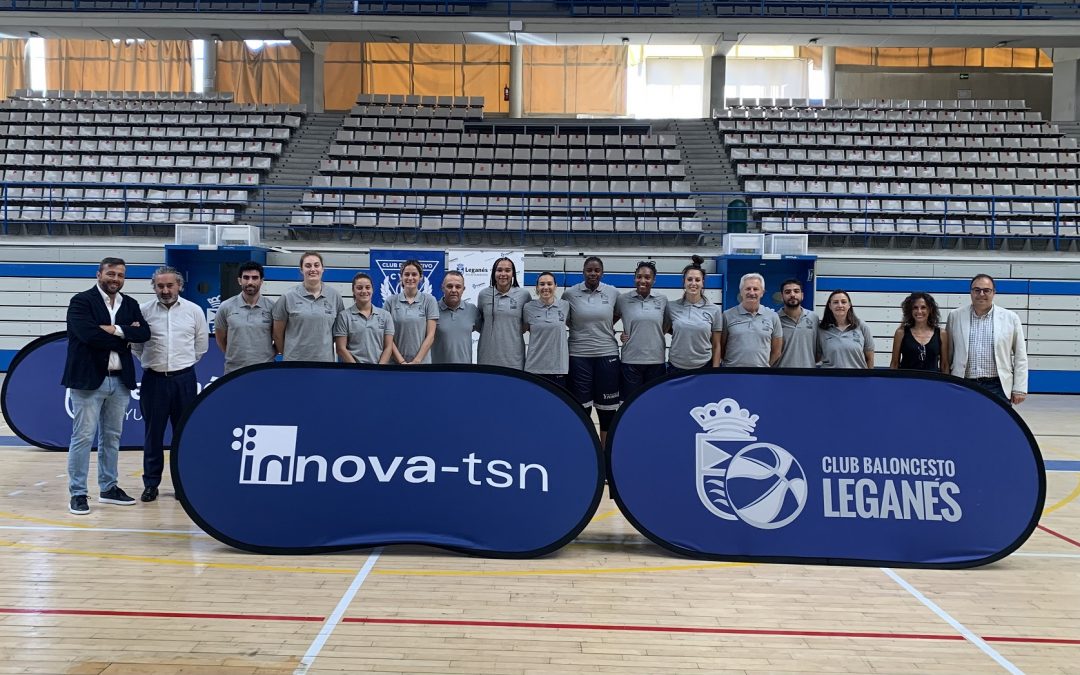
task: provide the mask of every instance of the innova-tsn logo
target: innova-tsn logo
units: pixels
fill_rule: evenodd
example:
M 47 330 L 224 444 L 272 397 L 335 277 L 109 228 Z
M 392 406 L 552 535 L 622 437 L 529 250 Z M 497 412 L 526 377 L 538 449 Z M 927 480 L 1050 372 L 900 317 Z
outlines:
M 471 452 L 456 462 L 437 464 L 434 458 L 425 455 L 381 457 L 377 455 L 342 454 L 333 458 L 319 454 L 297 454 L 298 427 L 285 425 L 247 425 L 233 429 L 232 450 L 241 452 L 239 483 L 250 485 L 291 485 L 308 482 L 317 483 L 356 483 L 369 476 L 379 483 L 390 483 L 400 479 L 409 484 L 436 483 L 439 476 L 464 476 L 469 486 L 549 491 L 549 473 L 546 466 L 536 463 L 514 463 L 501 459 L 484 459 Z
M 753 436 L 759 417 L 740 407 L 734 399 L 727 398 L 695 408 L 689 412 L 704 432 L 696 434 L 696 488 L 701 503 L 714 515 L 725 520 L 739 520 L 758 529 L 776 529 L 791 523 L 802 511 L 807 500 L 807 479 L 800 464 L 786 449 L 773 444 L 760 442 Z

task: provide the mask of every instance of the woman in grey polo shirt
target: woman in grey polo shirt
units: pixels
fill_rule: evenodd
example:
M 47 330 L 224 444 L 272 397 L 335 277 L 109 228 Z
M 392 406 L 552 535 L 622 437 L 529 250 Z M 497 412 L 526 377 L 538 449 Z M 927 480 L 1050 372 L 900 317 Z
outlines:
M 874 353 L 874 343 L 871 331 L 867 325 L 856 318 L 850 297 L 846 291 L 836 290 L 831 293 L 827 301 L 818 330 L 819 359 L 823 368 L 873 369 Z
M 621 294 L 616 301 L 616 314 L 621 316 L 623 328 L 620 338 L 622 343 L 621 362 L 621 400 L 625 401 L 646 384 L 666 373 L 665 355 L 666 351 L 665 323 L 668 301 L 665 296 L 652 294 L 652 290 L 656 279 L 656 267 L 654 261 L 640 261 L 635 272 L 635 290 Z
M 704 294 L 705 271 L 702 267 L 703 258 L 695 255 L 683 271 L 684 295 L 667 305 L 666 325 L 672 336 L 669 358 L 670 372 L 688 372 L 719 367 L 721 359 L 720 341 L 723 324 L 721 305 L 712 304 Z
M 285 292 L 275 303 L 272 309 L 274 345 L 283 355 L 285 361 L 335 362 L 336 358 L 332 330 L 338 313 L 345 308 L 339 292 L 323 282 L 324 266 L 321 254 L 313 250 L 301 254 L 300 267 L 303 281 Z
M 522 315 L 525 304 L 532 300 L 531 294 L 519 285 L 514 264 L 510 258 L 504 257 L 496 260 L 491 272 L 490 285 L 480 291 L 476 303 L 482 314 L 482 322 L 477 352 L 477 363 L 481 365 L 492 365 L 522 370 L 525 360 L 525 347 L 523 338 Z
M 393 338 L 395 331 L 393 320 L 388 311 L 372 306 L 373 286 L 371 278 L 368 274 L 361 272 L 355 275 L 352 282 L 354 304 L 341 311 L 338 315 L 333 328 L 334 339 L 337 353 L 343 363 L 384 364 L 389 363 L 393 353 Z
M 523 312 L 523 323 L 529 334 L 525 364 L 525 371 L 539 376 L 565 388 L 569 362 L 567 321 L 569 314 L 569 306 L 567 301 L 556 299 L 557 282 L 552 272 L 543 272 L 538 277 L 536 286 L 538 298 L 527 303 Z
M 431 295 L 420 291 L 419 286 L 422 275 L 422 267 L 418 260 L 408 260 L 401 264 L 401 291 L 387 300 L 384 307 L 390 314 L 393 320 L 395 332 L 392 359 L 394 363 L 404 365 L 431 364 L 430 350 L 435 338 L 439 309 L 437 301 Z

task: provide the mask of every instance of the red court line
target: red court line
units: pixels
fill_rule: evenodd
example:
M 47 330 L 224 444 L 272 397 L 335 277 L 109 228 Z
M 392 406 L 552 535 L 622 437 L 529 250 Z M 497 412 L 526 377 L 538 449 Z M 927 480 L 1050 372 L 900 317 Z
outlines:
M 1040 524 L 1036 526 L 1042 530 L 1077 547 L 1080 547 L 1080 541 L 1078 541 Z
M 234 620 L 267 621 L 322 622 L 326 618 L 319 616 L 300 616 L 256 614 L 214 613 L 177 612 L 71 609 L 14 608 L 0 608 L 0 614 L 57 615 L 78 616 L 165 618 L 215 619 Z
M 601 624 L 553 623 L 501 621 L 420 619 L 360 617 L 347 617 L 342 619 L 342 623 L 435 626 L 508 627 L 516 628 L 653 632 L 695 634 L 719 634 L 752 636 L 825 637 L 951 641 L 964 641 L 965 637 L 955 634 L 932 634 L 807 630 L 757 629 Z M 326 618 L 321 616 L 226 613 L 215 613 L 39 608 L 0 608 L 0 615 L 49 615 L 115 617 L 206 619 L 260 621 L 322 622 Z M 987 642 L 1073 645 L 1080 646 L 1080 639 L 1056 638 L 981 636 Z
M 964 637 L 958 634 L 932 634 L 799 630 L 722 628 L 666 626 L 598 624 L 518 622 L 511 621 L 451 620 L 357 617 L 347 617 L 342 619 L 343 623 L 467 626 L 478 627 L 499 627 L 583 630 L 626 631 L 675 633 L 805 637 L 836 637 L 859 638 L 964 641 Z

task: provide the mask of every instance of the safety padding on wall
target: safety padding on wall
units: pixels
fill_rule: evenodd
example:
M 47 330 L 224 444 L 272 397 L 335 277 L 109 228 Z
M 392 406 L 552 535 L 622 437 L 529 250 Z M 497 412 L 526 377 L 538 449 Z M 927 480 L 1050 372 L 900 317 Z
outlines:
M 971 567 L 996 561 L 1018 548 L 1034 530 L 1043 506 L 1046 482 L 1042 457 L 1032 434 L 1011 407 L 957 378 L 906 371 L 855 371 L 727 369 L 659 380 L 622 406 L 610 435 L 609 478 L 618 506 L 637 529 L 664 548 L 694 557 L 721 560 L 952 568 Z

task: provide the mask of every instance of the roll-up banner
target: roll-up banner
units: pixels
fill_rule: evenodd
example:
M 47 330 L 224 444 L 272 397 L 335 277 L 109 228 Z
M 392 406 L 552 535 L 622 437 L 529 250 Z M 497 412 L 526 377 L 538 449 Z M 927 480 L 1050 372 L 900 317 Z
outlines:
M 499 557 L 529 557 L 553 551 L 577 536 L 595 512 L 602 493 L 599 442 L 591 424 L 564 391 L 537 378 L 505 369 L 460 366 L 414 367 L 286 363 L 245 369 L 225 376 L 201 395 L 182 422 L 177 446 L 171 454 L 172 476 L 181 504 L 196 523 L 215 538 L 238 548 L 269 553 L 308 553 L 400 543 L 416 543 Z M 471 400 L 477 406 L 464 411 L 458 403 Z M 476 410 L 490 411 L 479 423 Z
M 636 528 L 662 547 L 698 558 L 747 561 L 938 567 L 972 567 L 997 560 L 1021 546 L 1036 526 L 1045 498 L 1045 469 L 1035 439 L 1017 414 L 1007 405 L 959 379 L 909 371 L 725 370 L 659 380 L 623 405 L 610 432 L 609 480 L 619 507 Z
M 465 290 L 463 294 L 463 300 L 475 304 L 480 291 L 490 285 L 491 273 L 495 261 L 504 257 L 509 258 L 514 263 L 518 284 L 524 286 L 524 251 L 520 249 L 499 250 L 452 249 L 447 251 L 447 270 L 457 271 L 463 275 L 465 282 Z
M 67 356 L 67 332 L 57 332 L 36 339 L 22 348 L 13 359 L 0 390 L 0 403 L 6 423 L 16 435 L 31 445 L 52 450 L 67 450 L 72 430 L 73 410 L 68 391 L 60 384 Z M 139 405 L 139 387 L 131 392 L 120 442 L 124 449 L 142 449 L 144 442 L 144 427 Z M 208 351 L 195 366 L 197 385 L 199 391 L 220 377 L 224 369 L 224 358 L 215 341 L 210 339 Z M 142 370 L 139 361 L 135 358 L 136 381 L 141 384 Z M 171 444 L 171 430 L 167 429 L 164 442 L 167 447 Z
M 445 267 L 446 255 L 444 251 L 403 250 L 394 250 L 372 249 L 369 254 L 369 265 L 373 286 L 378 291 L 373 294 L 372 303 L 378 307 L 383 307 L 389 298 L 401 291 L 400 269 L 402 264 L 409 260 L 417 260 L 423 269 L 419 287 L 420 292 L 431 294 L 438 299 L 442 296 L 441 288 Z

